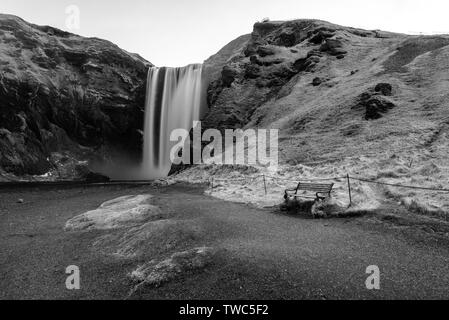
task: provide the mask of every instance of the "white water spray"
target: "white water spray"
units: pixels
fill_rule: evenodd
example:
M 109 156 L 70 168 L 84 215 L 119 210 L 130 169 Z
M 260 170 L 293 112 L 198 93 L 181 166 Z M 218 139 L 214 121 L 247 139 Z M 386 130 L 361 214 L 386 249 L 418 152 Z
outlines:
M 199 120 L 200 116 L 202 77 L 202 65 L 196 64 L 180 68 L 150 68 L 148 73 L 145 112 L 144 138 L 142 172 L 142 178 L 147 179 L 161 178 L 167 176 L 171 168 L 170 151 L 176 142 L 170 142 L 170 134 L 175 129 L 184 129 L 188 131 L 192 128 L 193 122 Z

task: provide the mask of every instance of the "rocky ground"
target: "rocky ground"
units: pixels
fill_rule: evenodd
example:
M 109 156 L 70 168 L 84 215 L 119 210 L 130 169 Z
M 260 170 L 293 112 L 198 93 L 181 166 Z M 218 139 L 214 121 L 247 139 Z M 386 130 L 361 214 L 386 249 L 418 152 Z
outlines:
M 261 209 L 205 196 L 203 186 L 174 185 L 165 187 L 138 186 L 132 187 L 117 186 L 101 187 L 20 190 L 0 193 L 0 229 L 2 248 L 0 255 L 0 298 L 29 299 L 315 299 L 378 299 L 447 298 L 449 252 L 446 247 L 449 240 L 449 225 L 433 224 L 429 221 L 417 223 L 407 219 L 411 214 L 393 204 L 385 203 L 382 209 L 373 214 L 348 219 L 318 220 L 299 215 L 286 215 L 275 208 Z M 65 267 L 76 264 L 80 269 L 81 289 L 76 292 L 65 289 Z M 368 291 L 365 285 L 366 267 L 378 264 L 381 274 L 381 291 Z M 113 217 L 102 213 L 112 210 L 116 213 Z

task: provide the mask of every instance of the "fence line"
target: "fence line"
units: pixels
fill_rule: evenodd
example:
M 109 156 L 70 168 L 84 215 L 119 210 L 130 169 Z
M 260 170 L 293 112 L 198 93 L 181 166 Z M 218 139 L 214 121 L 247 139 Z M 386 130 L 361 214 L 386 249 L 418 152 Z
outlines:
M 347 178 L 345 177 L 335 177 L 323 178 L 305 179 L 294 180 L 277 177 L 266 175 L 267 178 L 271 178 L 276 180 L 280 180 L 282 181 L 298 183 L 298 182 L 303 181 L 313 182 L 314 181 L 338 181 L 341 179 Z
M 221 178 L 211 178 L 215 181 L 220 182 L 233 181 L 231 182 L 242 181 L 250 181 L 255 180 L 261 177 L 262 176 L 255 176 L 257 177 L 240 178 L 234 178 L 229 179 Z
M 434 188 L 422 187 L 406 185 L 397 184 L 378 182 L 379 181 L 374 181 L 361 178 L 350 177 L 350 179 L 368 183 L 383 185 L 390 186 L 406 188 L 413 189 L 427 190 L 432 191 L 445 192 L 449 192 L 449 189 L 441 188 Z
M 275 180 L 287 182 L 297 183 L 301 181 L 306 181 L 310 182 L 317 181 L 338 181 L 347 177 L 343 176 L 345 177 L 335 177 L 323 178 L 305 179 L 301 179 L 297 180 L 289 179 L 267 175 L 262 175 L 257 176 L 244 178 L 213 178 L 213 180 L 218 182 L 229 181 L 235 182 L 240 181 L 246 181 L 255 180 L 263 177 Z
M 308 178 L 295 180 L 278 177 L 263 174 L 253 177 L 228 179 L 224 178 L 212 178 L 212 181 L 217 182 L 229 182 L 227 181 L 236 182 L 240 182 L 242 181 L 247 182 L 251 182 L 260 178 L 265 178 L 269 179 L 276 180 L 275 183 L 280 186 L 277 181 L 289 182 L 297 184 L 302 181 L 310 182 L 319 181 L 334 181 L 343 182 L 340 180 L 348 179 L 368 183 L 388 186 L 404 188 L 422 190 L 433 191 L 440 192 L 449 193 L 449 188 L 439 188 L 421 187 L 408 185 L 389 183 L 375 181 L 357 177 L 353 177 L 349 175 L 338 177 L 319 178 L 309 179 Z

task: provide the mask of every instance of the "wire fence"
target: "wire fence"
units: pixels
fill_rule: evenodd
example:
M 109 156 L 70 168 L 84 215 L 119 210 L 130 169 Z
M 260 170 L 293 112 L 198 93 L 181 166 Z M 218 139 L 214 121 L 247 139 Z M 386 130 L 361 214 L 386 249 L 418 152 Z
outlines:
M 345 176 L 341 176 L 321 178 L 302 178 L 295 180 L 282 177 L 277 177 L 275 176 L 262 174 L 256 176 L 245 178 L 213 178 L 209 181 L 213 189 L 218 186 L 217 183 L 224 182 L 253 182 L 258 179 L 262 178 L 264 186 L 265 194 L 266 196 L 268 194 L 267 185 L 267 180 L 271 180 L 280 187 L 284 187 L 278 183 L 279 181 L 284 182 L 298 184 L 302 182 L 320 182 L 327 181 L 342 182 L 342 180 L 347 183 L 350 206 L 352 205 L 351 180 L 360 182 L 364 183 L 380 185 L 401 188 L 448 193 L 449 193 L 449 188 L 440 188 L 424 187 L 409 185 L 390 183 L 371 180 L 367 179 L 368 178 L 353 177 L 348 174 Z
M 295 180 L 281 177 L 277 177 L 268 175 L 260 175 L 251 177 L 243 178 L 211 178 L 215 182 L 230 182 L 251 181 L 256 180 L 260 178 L 270 179 L 278 181 L 289 182 L 297 184 L 301 182 L 308 182 L 331 181 L 335 181 L 340 182 L 343 180 L 348 178 L 348 176 L 333 177 L 321 178 L 303 178 Z M 414 189 L 443 192 L 449 192 L 449 188 L 439 188 L 423 187 L 408 185 L 388 183 L 366 179 L 357 177 L 349 176 L 349 179 L 367 183 L 389 186 L 405 188 Z
M 438 188 L 422 187 L 407 185 L 388 183 L 381 182 L 370 180 L 364 179 L 362 178 L 350 177 L 351 180 L 356 180 L 362 182 L 374 184 L 390 186 L 397 187 L 412 189 L 416 189 L 423 190 L 441 192 L 445 192 L 445 193 L 449 192 L 449 188 Z

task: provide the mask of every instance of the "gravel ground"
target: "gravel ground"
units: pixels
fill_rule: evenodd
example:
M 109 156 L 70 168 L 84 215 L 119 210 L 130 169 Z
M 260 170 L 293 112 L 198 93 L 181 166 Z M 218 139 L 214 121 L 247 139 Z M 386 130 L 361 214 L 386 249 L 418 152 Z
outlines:
M 426 232 L 414 232 L 418 227 L 393 224 L 392 219 L 369 217 L 329 220 L 315 220 L 281 214 L 274 209 L 257 209 L 247 206 L 218 200 L 204 195 L 200 187 L 178 185 L 160 188 L 142 187 L 101 187 L 12 191 L 0 193 L 0 299 L 124 299 L 133 287 L 125 275 L 144 261 L 142 257 L 123 259 L 92 249 L 92 243 L 106 231 L 63 232 L 65 221 L 79 214 L 97 207 L 103 202 L 123 195 L 151 193 L 162 210 L 168 210 L 174 219 L 190 219 L 201 226 L 202 233 L 188 244 L 213 247 L 219 250 L 215 261 L 201 272 L 187 274 L 157 288 L 145 287 L 134 294 L 131 299 L 376 299 L 449 298 L 449 251 L 447 243 Z M 70 291 L 65 288 L 65 267 L 76 264 L 81 269 L 81 290 Z M 381 290 L 371 292 L 365 288 L 366 268 L 370 265 L 378 265 L 381 272 Z M 154 258 L 162 258 L 174 252 L 187 249 L 181 245 L 175 248 L 155 250 Z

